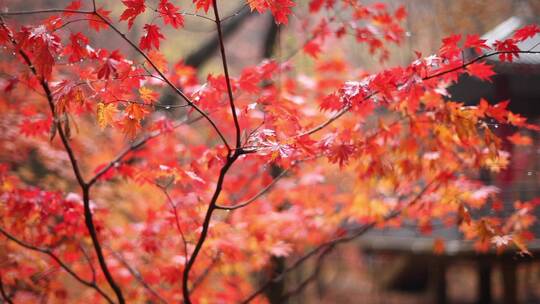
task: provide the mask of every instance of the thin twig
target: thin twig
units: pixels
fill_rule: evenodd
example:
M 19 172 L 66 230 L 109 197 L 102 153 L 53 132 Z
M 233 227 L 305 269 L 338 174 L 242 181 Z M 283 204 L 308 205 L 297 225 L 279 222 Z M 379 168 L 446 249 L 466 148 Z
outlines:
M 184 256 L 186 262 L 188 259 L 188 248 L 186 239 L 180 224 L 180 222 L 178 214 L 177 206 L 173 201 L 166 188 L 167 187 L 162 187 L 158 185 L 158 187 L 162 190 L 166 197 L 169 205 L 172 210 L 170 210 L 174 213 L 176 227 L 178 231 L 179 232 L 183 243 L 184 251 Z
M 240 303 L 249 303 L 265 290 L 273 283 L 283 280 L 287 274 L 301 265 L 310 258 L 318 254 L 322 251 L 326 255 L 338 245 L 342 243 L 347 243 L 361 236 L 376 226 L 379 221 L 373 221 L 363 225 L 344 236 L 336 238 L 321 244 L 311 250 L 295 261 L 292 265 L 288 267 L 282 272 L 269 280 L 256 290 L 247 298 Z M 435 179 L 430 182 L 406 205 L 400 209 L 394 211 L 385 216 L 382 221 L 385 222 L 398 216 L 402 213 L 403 210 L 416 204 L 435 182 Z
M 151 60 L 145 52 L 141 49 L 123 33 L 110 21 L 106 18 L 97 11 L 93 13 L 104 22 L 126 42 L 149 63 L 156 72 L 174 92 L 183 98 L 192 108 L 206 119 L 210 124 L 222 141 L 225 146 L 230 149 L 230 147 L 226 139 L 221 131 L 213 120 L 209 115 L 198 106 L 182 91 L 172 83 L 172 81 L 166 77 L 156 64 Z
M 257 193 L 250 198 L 243 202 L 230 206 L 224 206 L 216 204 L 216 209 L 225 210 L 235 210 L 246 206 L 252 203 L 265 194 L 274 187 L 277 182 L 287 174 L 290 170 L 290 168 L 287 168 L 289 169 L 282 170 L 279 175 L 276 176 L 268 185 L 263 188 Z
M 138 140 L 137 140 L 123 150 L 106 165 L 106 166 L 101 169 L 89 180 L 88 185 L 91 186 L 97 182 L 105 173 L 113 167 L 119 165 L 124 158 L 132 152 L 138 149 L 144 145 L 149 141 L 165 133 L 164 131 L 158 130 L 144 136 Z M 204 116 L 199 116 L 193 119 L 181 121 L 176 124 L 173 128 L 173 130 L 183 125 L 190 124 L 201 120 Z
M 137 270 L 128 263 L 125 258 L 122 254 L 116 251 L 111 248 L 108 248 L 116 259 L 122 264 L 139 283 L 149 292 L 162 303 L 168 303 L 168 301 L 164 298 L 151 287 L 144 279 L 138 270 Z
M 446 70 L 438 72 L 428 76 L 422 78 L 423 81 L 442 76 L 449 73 L 455 72 L 459 70 L 464 69 L 468 66 L 479 61 L 496 55 L 503 54 L 540 54 L 540 51 L 518 51 L 514 52 L 508 51 L 497 51 L 491 53 L 485 54 L 481 56 L 477 57 L 470 61 L 459 66 Z M 352 108 L 352 104 L 347 104 L 345 107 L 333 115 L 329 119 L 322 123 L 302 133 L 295 136 L 296 137 L 300 137 L 313 134 L 323 129 L 338 119 L 345 114 Z M 375 91 L 364 97 L 359 102 L 365 101 L 379 94 L 379 92 Z

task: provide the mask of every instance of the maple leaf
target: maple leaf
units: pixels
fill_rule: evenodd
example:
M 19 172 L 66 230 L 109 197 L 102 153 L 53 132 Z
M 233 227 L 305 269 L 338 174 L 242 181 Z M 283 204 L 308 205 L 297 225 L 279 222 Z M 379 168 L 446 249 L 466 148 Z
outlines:
M 532 140 L 531 137 L 522 135 L 516 132 L 511 136 L 507 137 L 507 139 L 511 142 L 516 145 L 521 145 L 525 146 L 530 145 L 532 144 Z
M 486 40 L 484 39 L 480 39 L 479 35 L 475 34 L 473 35 L 467 35 L 465 40 L 464 47 L 467 48 L 471 48 L 475 50 L 476 52 L 481 53 L 483 48 L 488 50 L 491 49 L 487 44 L 486 46 Z
M 99 125 L 101 129 L 103 129 L 109 125 L 114 121 L 114 117 L 117 112 L 116 107 L 115 105 L 111 103 L 107 104 L 101 102 L 97 104 L 97 115 L 98 125 Z
M 196 5 L 196 10 L 198 10 L 202 8 L 205 12 L 208 12 L 210 6 L 212 2 L 212 0 L 193 0 L 193 4 L 194 2 Z
M 441 255 L 444 254 L 445 250 L 445 244 L 444 240 L 440 238 L 436 238 L 433 242 L 433 253 L 437 255 Z
M 125 111 L 129 118 L 132 119 L 139 121 L 143 119 L 148 112 L 148 111 L 144 109 L 141 105 L 135 103 L 131 103 L 126 107 Z
M 97 33 L 98 32 L 102 29 L 104 29 L 108 28 L 108 25 L 104 22 L 99 17 L 94 15 L 90 15 L 88 21 L 90 28 L 94 29 Z M 109 20 L 109 16 L 111 12 L 106 10 L 102 8 L 98 8 L 97 11 L 101 16 L 108 20 Z
M 68 60 L 73 63 L 81 60 L 87 56 L 88 52 L 86 47 L 88 43 L 88 38 L 81 33 L 79 31 L 78 33 L 70 35 L 70 44 L 64 48 L 63 55 L 69 55 Z
M 105 58 L 104 64 L 98 69 L 97 74 L 98 79 L 107 79 L 110 77 L 111 73 L 115 75 L 117 74 L 117 67 L 118 63 L 122 60 L 122 57 L 118 50 L 115 50 L 109 55 Z M 101 56 L 106 56 L 106 52 L 105 52 L 98 54 Z
M 274 17 L 277 24 L 288 24 L 288 17 L 292 12 L 291 8 L 295 6 L 294 2 L 290 0 L 272 0 L 274 1 L 270 1 L 270 9 Z
M 120 17 L 120 20 L 127 20 L 128 22 L 128 29 L 131 29 L 136 18 L 136 17 L 144 12 L 146 8 L 145 4 L 145 0 L 122 0 L 122 3 L 127 7 L 123 12 Z
M 457 34 L 456 35 L 452 35 L 442 39 L 443 44 L 439 50 L 441 57 L 448 58 L 452 58 L 460 55 L 461 54 L 461 50 L 457 45 L 461 39 L 461 35 Z
M 126 115 L 122 121 L 120 123 L 120 127 L 124 134 L 130 139 L 134 139 L 141 128 L 140 121 L 136 119 L 132 118 L 128 115 Z
M 141 37 L 139 45 L 140 45 L 141 49 L 146 50 L 151 50 L 153 46 L 154 48 L 159 49 L 160 43 L 160 39 L 164 39 L 164 36 L 162 35 L 158 26 L 151 24 L 147 24 L 143 27 L 146 33 Z
M 519 42 L 531 38 L 540 33 L 540 28 L 538 25 L 534 24 L 530 24 L 519 29 L 515 32 L 512 38 L 517 41 Z
M 76 0 L 71 2 L 64 8 L 67 10 L 78 10 L 80 9 L 82 5 L 81 0 Z M 67 17 L 73 15 L 73 13 L 68 12 L 64 12 L 63 15 Z
M 318 56 L 321 51 L 321 49 L 320 44 L 313 40 L 304 45 L 303 50 L 306 53 L 315 59 L 317 59 Z
M 520 48 L 516 45 L 516 41 L 513 39 L 507 39 L 503 41 L 495 41 L 494 46 L 495 50 L 501 52 L 503 52 L 498 56 L 500 60 L 504 62 L 505 61 L 513 62 L 513 57 L 519 58 L 519 54 Z
M 176 29 L 183 26 L 184 22 L 184 20 L 183 16 L 179 13 L 178 12 L 179 9 L 168 1 L 169 0 L 161 0 L 159 4 L 159 12 L 165 24 L 170 24 Z
M 249 6 L 251 11 L 253 12 L 255 10 L 259 13 L 264 13 L 268 8 L 269 7 L 267 1 L 265 0 L 247 0 Z
M 314 13 L 319 11 L 322 7 L 325 1 L 326 0 L 311 0 L 309 4 L 309 8 L 310 12 Z
M 139 93 L 141 98 L 145 103 L 152 104 L 156 101 L 159 96 L 159 94 L 155 92 L 150 89 L 145 87 L 141 87 L 139 90 Z
M 495 75 L 496 74 L 493 70 L 493 66 L 489 65 L 484 62 L 477 62 L 471 64 L 467 66 L 467 73 L 472 76 L 476 77 L 482 80 L 491 82 L 491 76 Z
M 156 50 L 152 50 L 148 52 L 148 56 L 152 61 L 159 69 L 161 72 L 166 73 L 168 70 L 166 57 L 163 54 Z

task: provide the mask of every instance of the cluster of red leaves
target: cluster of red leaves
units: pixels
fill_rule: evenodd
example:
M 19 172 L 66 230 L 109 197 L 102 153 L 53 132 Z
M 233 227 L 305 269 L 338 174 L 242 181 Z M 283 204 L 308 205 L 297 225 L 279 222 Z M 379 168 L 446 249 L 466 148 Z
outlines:
M 7 235 L 54 253 L 85 279 L 97 272 L 96 285 L 106 285 L 91 247 L 77 185 L 70 167 L 75 163 L 64 154 L 67 141 L 83 176 L 94 185 L 89 203 L 98 225 L 98 237 L 104 246 L 109 269 L 129 302 L 161 299 L 181 301 L 184 270 L 195 250 L 202 250 L 189 275 L 191 296 L 198 302 L 241 302 L 256 288 L 251 277 L 254 272 L 264 272 L 272 256 L 289 256 L 338 237 L 363 224 L 399 226 L 404 219 L 415 222 L 423 232 L 429 232 L 434 220 L 462 229 L 465 237 L 476 241 L 480 250 L 492 243 L 500 248 L 513 244 L 524 252 L 538 201 L 515 203 L 515 212 L 510 218 L 474 217 L 471 212 L 499 199 L 495 187 L 478 184 L 474 173 L 481 169 L 501 172 L 509 162 L 503 139 L 496 134 L 493 123 L 535 131 L 539 128 L 507 110 L 507 102 L 491 104 L 484 100 L 472 107 L 450 99 L 445 89 L 465 74 L 487 81 L 495 74 L 492 66 L 480 59 L 497 54 L 503 62 L 518 59 L 518 43 L 539 33 L 538 25 L 525 26 L 508 39 L 489 45 L 476 35 L 449 36 L 436 54 L 425 58 L 420 54 L 409 66 L 389 68 L 369 74 L 355 70 L 341 58 L 329 58 L 321 53 L 326 44 L 338 43 L 348 31 L 384 59 L 388 54 L 385 43 L 400 43 L 403 33 L 400 23 L 406 15 L 402 7 L 392 12 L 384 4 L 360 5 L 356 1 L 312 0 L 309 4 L 310 13 L 345 11 L 351 14 L 348 21 L 321 16 L 318 22 L 299 21 L 303 33 L 311 32 L 302 50 L 314 59 L 314 74 L 302 75 L 290 61 L 265 60 L 254 66 L 244 67 L 237 76 L 208 75 L 201 84 L 196 70 L 180 61 L 170 62 L 157 50 L 167 41 L 163 26 L 182 27 L 184 22 L 180 9 L 171 1 L 161 0 L 155 9 L 145 0 L 125 0 L 118 20 L 127 22 L 127 28 L 137 27 L 140 15 L 155 12 L 153 22 L 143 24 L 139 43 L 129 40 L 146 62 L 131 61 L 121 50 L 106 49 L 102 41 L 89 39 L 91 33 L 65 30 L 83 4 L 74 1 L 61 16 L 54 16 L 36 24 L 18 27 L 8 21 L 0 26 L 1 68 L 10 78 L 1 77 L 0 108 L 2 112 L 0 158 L 11 164 L 0 167 L 0 248 L 9 255 L 3 278 L 8 290 L 30 290 L 14 296 L 36 298 L 43 293 L 65 297 L 65 271 L 48 271 L 51 257 L 13 241 Z M 277 23 L 286 24 L 295 2 L 288 0 L 248 1 L 251 10 L 272 13 Z M 85 19 L 93 30 L 116 29 L 110 12 L 101 7 Z M 183 94 L 181 104 L 160 104 L 164 87 L 172 86 Z M 218 194 L 204 245 L 197 248 L 207 216 L 208 204 Z M 531 138 L 517 132 L 507 139 L 518 145 L 532 144 Z M 105 300 L 95 289 L 89 289 L 77 299 Z M 194 0 L 195 7 L 207 13 L 214 1 Z M 465 49 L 474 49 L 481 57 L 463 58 Z M 231 149 L 228 144 L 238 131 L 240 146 Z M 394 211 L 402 211 L 402 218 L 386 219 Z M 232 150 L 243 153 L 230 164 Z M 51 140 L 58 131 L 62 140 Z M 197 113 L 209 115 L 202 120 Z

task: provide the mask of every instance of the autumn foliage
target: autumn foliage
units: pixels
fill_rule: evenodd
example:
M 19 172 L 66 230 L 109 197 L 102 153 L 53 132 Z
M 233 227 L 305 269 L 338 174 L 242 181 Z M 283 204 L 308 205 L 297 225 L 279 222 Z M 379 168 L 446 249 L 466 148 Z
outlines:
M 429 230 L 430 222 L 438 220 L 449 226 L 459 226 L 465 238 L 475 242 L 478 250 L 503 249 L 526 251 L 537 201 L 515 202 L 511 217 L 474 217 L 472 211 L 500 202 L 495 187 L 482 184 L 478 177 L 479 170 L 503 171 L 510 160 L 504 144 L 528 145 L 532 142 L 521 130 L 540 131 L 538 126 L 507 110 L 508 102 L 480 100 L 476 106 L 466 105 L 448 95 L 446 88 L 466 74 L 488 82 L 496 72 L 485 59 L 494 56 L 508 63 L 533 50 L 519 50 L 519 43 L 540 33 L 540 27 L 531 24 L 515 32 L 511 38 L 489 45 L 477 35 L 453 35 L 444 39 L 438 53 L 427 57 L 417 52 L 414 62 L 370 73 L 358 70 L 343 58 L 325 56 L 324 52 L 350 35 L 381 63 L 389 57 L 389 45 L 402 43 L 405 9 L 348 0 L 309 0 L 310 23 L 300 20 L 304 40 L 297 51 L 309 56 L 314 68 L 307 75 L 288 58 L 281 60 L 266 59 L 254 66 L 244 66 L 240 73 L 230 73 L 221 29 L 223 19 L 218 1 L 193 0 L 195 11 L 188 13 L 171 1 L 123 0 L 121 14 L 111 13 L 113 1 L 75 1 L 63 8 L 18 12 L 2 7 L 0 26 L 0 112 L 0 274 L 3 300 L 9 303 L 31 303 L 45 298 L 52 302 L 141 303 L 182 302 L 207 303 L 266 302 L 263 292 L 271 280 L 282 280 L 291 270 L 310 259 L 321 259 L 342 242 L 349 242 L 375 227 L 399 226 L 403 220 L 414 221 L 422 231 Z M 183 27 L 186 17 L 207 19 L 219 33 L 221 74 L 204 76 L 178 58 L 167 58 L 159 51 L 174 31 Z M 296 0 L 246 0 L 253 14 L 269 12 L 282 27 L 289 26 Z M 94 33 L 116 34 L 130 50 L 129 56 Z M 270 271 L 272 257 L 287 257 L 288 267 L 278 277 Z M 497 133 L 497 125 L 512 125 L 515 131 L 507 139 Z M 138 40 L 129 38 L 126 31 L 136 28 L 140 34 Z M 169 103 L 165 91 L 173 92 L 180 102 Z

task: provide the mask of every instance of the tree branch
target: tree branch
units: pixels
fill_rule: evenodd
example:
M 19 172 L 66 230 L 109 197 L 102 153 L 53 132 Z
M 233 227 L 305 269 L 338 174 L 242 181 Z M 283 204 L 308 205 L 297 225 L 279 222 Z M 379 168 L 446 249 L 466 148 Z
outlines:
M 325 256 L 333 250 L 337 245 L 349 242 L 361 236 L 376 226 L 379 221 L 373 221 L 363 225 L 345 235 L 326 242 L 314 248 L 295 261 L 292 265 L 288 267 L 281 273 L 273 278 L 270 279 L 243 301 L 240 303 L 249 303 L 265 290 L 273 283 L 283 280 L 288 273 L 300 266 L 311 257 L 316 255 L 322 251 L 321 255 Z M 387 221 L 400 215 L 405 209 L 414 205 L 418 202 L 431 186 L 435 183 L 436 179 L 434 179 L 423 187 L 423 188 L 407 205 L 399 209 L 389 213 L 382 221 Z
M 1 16 L 0 17 L 0 25 L 5 29 L 8 34 L 10 40 L 29 68 L 34 76 L 37 78 L 45 93 L 48 104 L 61 140 L 70 160 L 73 171 L 79 185 L 82 191 L 85 223 L 91 237 L 100 266 L 109 284 L 115 293 L 120 304 L 126 303 L 121 290 L 116 283 L 109 270 L 104 257 L 94 224 L 92 212 L 90 208 L 90 198 L 89 196 L 90 186 L 85 183 L 76 160 L 73 150 L 63 129 L 61 122 L 57 119 L 53 95 L 46 79 L 40 76 L 36 70 L 28 55 L 19 47 L 17 42 Z
M 4 301 L 9 304 L 13 304 L 13 302 L 9 296 L 8 295 L 4 287 L 4 286 L 1 275 L 0 276 L 0 294 L 3 300 Z
M 221 26 L 221 22 L 217 5 L 217 0 L 213 0 L 213 8 L 215 17 L 215 21 L 217 29 L 219 45 L 222 61 L 222 65 L 224 72 L 228 94 L 229 99 L 229 103 L 231 110 L 235 127 L 236 137 L 236 147 L 237 149 L 241 147 L 241 131 L 237 116 L 236 111 L 230 78 L 229 74 L 228 67 L 225 50 L 222 30 Z
M 186 103 L 190 106 L 207 120 L 218 135 L 222 141 L 225 146 L 230 150 L 230 147 L 222 132 L 221 131 L 207 113 L 200 108 L 191 100 L 177 87 L 171 82 L 148 56 L 145 52 L 141 49 L 123 33 L 113 24 L 106 18 L 97 11 L 93 13 L 104 22 L 126 42 L 149 63 L 156 72 L 175 93 L 182 97 Z
M 168 301 L 164 298 L 151 287 L 144 279 L 141 275 L 140 272 L 135 269 L 131 266 L 129 264 L 122 255 L 121 253 L 115 251 L 110 248 L 109 249 L 113 255 L 130 273 L 141 285 L 157 299 L 162 303 L 168 303 Z
M 503 54 L 540 54 L 540 51 L 523 50 L 514 52 L 508 51 L 498 51 L 485 54 L 477 57 L 459 66 L 443 71 L 437 72 L 431 75 L 422 78 L 423 81 L 442 76 L 449 73 L 455 72 L 459 70 L 464 69 L 468 66 L 479 61 L 496 55 Z M 323 129 L 338 119 L 349 111 L 353 106 L 349 104 L 340 110 L 327 120 L 319 125 L 297 135 L 294 137 L 300 137 L 313 134 Z M 378 91 L 374 91 L 358 102 L 362 102 L 378 95 L 379 93 Z M 399 88 L 402 85 L 398 85 Z
M 149 141 L 165 133 L 164 131 L 158 130 L 144 136 L 138 140 L 137 140 L 123 150 L 115 157 L 104 167 L 97 172 L 87 183 L 89 187 L 96 183 L 105 173 L 113 167 L 121 162 L 127 155 L 145 145 Z M 203 115 L 193 119 L 181 121 L 176 124 L 173 128 L 173 130 L 183 125 L 194 123 L 202 119 Z
M 256 194 L 250 198 L 243 202 L 230 206 L 223 206 L 216 204 L 216 209 L 225 210 L 234 210 L 239 209 L 248 205 L 252 203 L 272 189 L 275 184 L 290 171 L 290 167 L 289 169 L 282 170 L 279 175 L 274 178 L 268 185 L 263 188 Z
M 93 281 L 89 281 L 82 278 L 66 264 L 55 254 L 48 248 L 43 248 L 36 246 L 30 244 L 19 239 L 5 230 L 0 226 L 0 233 L 10 240 L 14 242 L 20 246 L 30 250 L 42 253 L 47 255 L 51 258 L 63 269 L 69 274 L 76 280 L 80 283 L 95 290 L 99 293 L 110 303 L 114 303 L 110 297 Z

